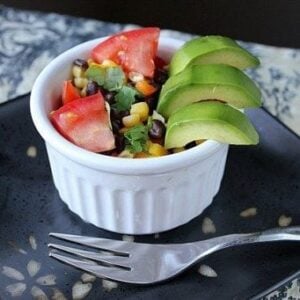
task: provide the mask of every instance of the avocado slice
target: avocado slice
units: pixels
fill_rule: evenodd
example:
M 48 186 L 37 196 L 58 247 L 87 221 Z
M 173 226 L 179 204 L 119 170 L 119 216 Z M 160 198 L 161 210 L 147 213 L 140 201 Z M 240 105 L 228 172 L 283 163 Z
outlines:
M 227 37 L 219 36 L 206 36 L 193 39 L 185 43 L 180 49 L 176 51 L 171 60 L 170 64 L 169 75 L 172 76 L 182 71 L 188 66 L 198 64 L 226 64 L 242 69 L 258 66 L 260 62 L 257 58 L 237 44 L 235 41 Z
M 203 100 L 219 100 L 227 103 L 237 108 L 257 107 L 261 105 L 261 93 L 252 80 L 240 70 L 234 67 L 226 65 L 219 65 L 213 64 L 211 65 L 194 65 L 175 75 L 169 78 L 164 85 L 160 94 L 157 111 L 165 117 L 168 118 L 176 111 L 182 107 L 194 102 L 197 102 Z
M 231 144 L 244 145 L 257 144 L 259 140 L 257 132 L 246 116 L 241 112 L 226 104 L 215 101 L 205 101 L 191 104 L 182 108 L 170 117 L 167 124 L 167 129 L 165 139 L 165 146 L 167 149 L 181 147 L 185 146 L 187 143 L 201 139 L 209 139 L 218 141 L 224 143 Z

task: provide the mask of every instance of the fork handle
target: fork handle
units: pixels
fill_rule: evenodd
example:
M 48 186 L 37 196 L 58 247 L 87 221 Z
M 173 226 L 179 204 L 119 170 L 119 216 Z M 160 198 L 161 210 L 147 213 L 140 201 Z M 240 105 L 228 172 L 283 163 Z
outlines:
M 207 247 L 207 251 L 206 254 L 214 252 L 225 248 L 237 246 L 247 244 L 252 244 L 264 242 L 281 241 L 300 241 L 300 226 L 293 226 L 295 227 L 277 228 L 271 229 L 259 232 L 244 234 L 234 234 L 223 236 L 218 237 L 203 241 L 197 242 L 200 250 L 200 247 L 203 251 L 203 243 L 204 241 Z
M 229 238 L 228 241 L 225 241 L 225 245 L 228 247 L 237 245 L 257 243 L 263 242 L 282 241 L 300 241 L 300 226 L 293 226 L 295 227 L 277 228 L 269 229 L 264 231 L 247 234 L 240 234 L 236 235 L 236 238 L 231 239 Z
M 255 233 L 252 234 L 255 238 L 254 242 L 259 242 L 280 241 L 300 241 L 300 226 L 292 226 L 294 227 L 276 228 L 275 228 Z

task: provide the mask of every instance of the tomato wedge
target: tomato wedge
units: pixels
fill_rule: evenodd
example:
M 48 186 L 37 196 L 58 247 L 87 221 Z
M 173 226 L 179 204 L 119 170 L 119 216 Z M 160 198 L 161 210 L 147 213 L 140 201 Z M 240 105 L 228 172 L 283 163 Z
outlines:
M 55 127 L 66 139 L 83 148 L 95 152 L 101 152 L 111 150 L 115 148 L 115 141 L 109 122 L 109 117 L 107 112 L 105 109 L 105 105 L 103 97 L 99 91 L 98 93 L 87 97 L 77 99 L 69 102 L 50 114 L 50 119 Z
M 77 88 L 73 85 L 71 80 L 66 80 L 68 81 L 64 81 L 63 85 L 62 100 L 63 104 L 65 104 L 74 100 L 80 98 L 80 94 Z
M 92 59 L 101 64 L 106 59 L 112 60 L 123 67 L 126 72 L 134 71 L 142 74 L 147 77 L 153 78 L 155 66 L 154 61 L 157 51 L 160 28 L 150 27 L 148 28 L 138 29 L 125 32 L 114 35 L 98 45 L 92 50 Z

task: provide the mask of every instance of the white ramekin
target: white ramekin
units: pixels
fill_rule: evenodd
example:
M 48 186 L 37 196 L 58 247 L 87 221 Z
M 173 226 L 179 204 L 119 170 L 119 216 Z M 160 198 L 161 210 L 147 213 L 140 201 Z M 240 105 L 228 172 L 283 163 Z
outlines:
M 49 113 L 58 106 L 63 81 L 70 77 L 72 62 L 77 58 L 87 58 L 91 49 L 103 39 L 97 39 L 79 45 L 65 52 L 52 61 L 39 75 L 32 90 L 30 104 L 32 118 L 37 129 L 45 141 L 54 182 L 61 198 L 73 212 L 77 214 L 84 220 L 101 228 L 120 233 L 133 234 L 147 234 L 165 231 L 186 223 L 200 214 L 212 201 L 219 189 L 224 170 L 228 149 L 228 145 L 209 140 L 189 150 L 179 153 L 157 158 L 134 159 L 112 157 L 96 154 L 80 148 L 63 138 L 54 128 L 49 120 Z M 161 38 L 159 42 L 159 55 L 165 59 L 169 59 L 172 53 L 182 45 L 182 41 L 169 38 Z

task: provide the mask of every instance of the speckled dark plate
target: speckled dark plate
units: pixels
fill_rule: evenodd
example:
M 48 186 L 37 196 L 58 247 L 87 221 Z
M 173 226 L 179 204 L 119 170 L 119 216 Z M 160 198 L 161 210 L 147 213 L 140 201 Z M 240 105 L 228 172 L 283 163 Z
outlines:
M 122 239 L 121 235 L 110 233 L 85 223 L 78 217 L 69 211 L 60 199 L 54 187 L 43 142 L 34 128 L 29 113 L 29 95 L 0 106 L 0 295 L 1 299 L 12 299 L 12 292 L 20 295 L 21 299 L 31 299 L 33 295 L 44 295 L 50 299 L 55 295 L 64 295 L 66 299 L 72 299 L 72 293 L 79 292 L 82 299 L 99 299 L 246 299 L 256 295 L 300 269 L 300 244 L 291 242 L 245 246 L 216 253 L 201 262 L 213 268 L 218 276 L 214 278 L 205 277 L 197 272 L 199 265 L 194 267 L 177 278 L 165 284 L 148 287 L 138 287 L 121 284 L 109 291 L 104 287 L 101 279 L 86 279 L 90 282 L 83 283 L 82 272 L 48 258 L 47 242 L 49 242 L 48 233 L 52 231 Z M 222 187 L 211 206 L 200 216 L 184 226 L 157 236 L 142 236 L 135 239 L 139 241 L 158 243 L 183 242 L 194 241 L 224 234 L 255 231 L 277 226 L 280 215 L 292 218 L 291 224 L 300 225 L 300 209 L 299 205 L 300 193 L 300 139 L 262 109 L 248 113 L 261 134 L 260 146 L 254 147 L 231 147 Z M 213 220 L 217 233 L 203 234 L 202 223 L 205 216 Z M 247 218 L 241 217 L 239 212 L 254 206 L 257 210 L 257 215 Z

